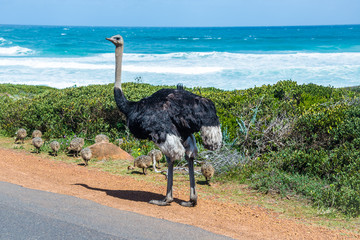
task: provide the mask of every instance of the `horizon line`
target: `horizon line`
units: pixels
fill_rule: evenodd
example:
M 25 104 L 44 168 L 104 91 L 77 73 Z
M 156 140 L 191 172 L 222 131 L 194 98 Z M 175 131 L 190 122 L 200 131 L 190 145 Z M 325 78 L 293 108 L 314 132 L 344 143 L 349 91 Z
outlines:
M 354 24 L 315 24 L 313 25 L 309 24 L 303 25 L 256 25 L 250 26 L 252 25 L 246 26 L 225 26 L 227 25 L 221 26 L 113 26 L 107 25 L 109 26 L 97 25 L 67 25 L 59 24 L 61 25 L 49 24 L 4 24 L 0 23 L 0 26 L 10 25 L 11 26 L 34 26 L 55 27 L 100 27 L 117 28 L 121 27 L 128 28 L 253 28 L 260 27 L 258 28 L 265 27 L 312 27 L 333 26 L 353 26 L 360 25 L 360 23 Z

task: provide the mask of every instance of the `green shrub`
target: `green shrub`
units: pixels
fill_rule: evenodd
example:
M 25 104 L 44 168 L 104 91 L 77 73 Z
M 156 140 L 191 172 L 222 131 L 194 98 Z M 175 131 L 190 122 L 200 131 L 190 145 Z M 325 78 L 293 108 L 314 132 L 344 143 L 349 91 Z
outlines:
M 12 98 L 29 97 L 39 94 L 40 94 L 46 91 L 51 90 L 56 91 L 56 89 L 50 87 L 44 86 L 21 85 L 7 84 L 0 84 L 0 96 L 3 95 L 11 96 Z
M 287 172 L 279 170 L 278 168 L 271 168 L 264 171 L 254 174 L 250 183 L 251 187 L 265 193 L 278 193 L 284 197 L 289 195 L 292 196 L 301 196 L 306 198 L 315 206 L 322 208 L 330 208 L 335 209 L 347 215 L 347 216 L 356 217 L 360 214 L 360 194 L 359 196 L 360 188 L 359 180 L 360 175 L 359 173 L 355 176 L 350 177 L 345 174 L 339 176 L 337 181 L 330 181 L 307 175 L 296 173 L 291 174 Z
M 195 88 L 187 90 L 211 99 L 215 103 L 222 128 L 226 151 L 213 156 L 213 160 L 218 162 L 217 168 L 221 170 L 221 179 L 250 182 L 251 186 L 264 192 L 277 192 L 283 195 L 290 194 L 303 195 L 317 206 L 335 208 L 350 216 L 360 215 L 359 205 L 360 187 L 360 104 L 358 88 L 341 89 L 310 84 L 299 85 L 293 81 L 279 81 L 278 83 L 244 90 L 225 91 L 213 88 Z M 30 132 L 35 129 L 42 130 L 45 140 L 60 139 L 64 150 L 69 140 L 76 135 L 84 137 L 90 145 L 97 134 L 106 133 L 112 142 L 119 137 L 126 140 L 122 147 L 135 157 L 144 154 L 155 147 L 153 143 L 143 140 L 139 141 L 132 136 L 127 128 L 124 116 L 118 111 L 113 96 L 113 84 L 59 89 L 35 86 L 0 84 L 0 133 L 7 136 L 13 136 L 18 128 L 23 127 Z M 164 87 L 175 88 L 175 86 L 155 86 L 139 83 L 124 83 L 123 88 L 125 94 L 130 101 L 136 101 L 151 94 Z M 196 139 L 201 142 L 200 134 L 195 134 Z M 224 159 L 232 158 L 229 165 Z

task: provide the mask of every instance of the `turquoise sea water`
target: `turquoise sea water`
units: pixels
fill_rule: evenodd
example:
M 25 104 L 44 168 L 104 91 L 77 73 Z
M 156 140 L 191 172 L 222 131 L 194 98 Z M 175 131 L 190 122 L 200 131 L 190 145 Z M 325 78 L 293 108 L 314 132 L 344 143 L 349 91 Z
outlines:
M 120 33 L 124 37 L 125 43 L 123 66 L 123 81 L 128 82 L 140 77 L 142 82 L 157 85 L 163 84 L 170 85 L 181 83 L 189 87 L 199 86 L 226 89 L 241 89 L 275 83 L 280 80 L 291 79 L 300 83 L 314 83 L 326 86 L 330 85 L 335 87 L 360 85 L 360 25 L 330 26 L 263 27 L 213 28 L 162 28 L 106 27 L 33 26 L 0 25 L 0 83 L 16 83 L 38 85 L 46 85 L 60 88 L 93 84 L 106 84 L 114 81 L 114 46 L 104 38 Z

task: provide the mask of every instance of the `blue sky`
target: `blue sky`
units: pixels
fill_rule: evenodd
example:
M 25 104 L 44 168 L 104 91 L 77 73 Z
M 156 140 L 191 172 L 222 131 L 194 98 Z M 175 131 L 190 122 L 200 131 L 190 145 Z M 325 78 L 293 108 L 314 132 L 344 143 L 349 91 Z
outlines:
M 308 25 L 355 24 L 360 24 L 360 0 L 0 0 L 0 24 L 58 25 L 115 26 L 169 26 L 173 27 L 180 26 L 263 26 Z

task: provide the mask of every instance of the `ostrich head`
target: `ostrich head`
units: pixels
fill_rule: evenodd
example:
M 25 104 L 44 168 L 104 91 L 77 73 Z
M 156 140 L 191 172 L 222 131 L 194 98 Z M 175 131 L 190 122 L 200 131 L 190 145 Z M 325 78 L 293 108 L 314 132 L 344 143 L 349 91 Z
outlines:
M 107 38 L 105 39 L 113 43 L 116 47 L 121 46 L 123 46 L 124 42 L 122 36 L 120 35 L 115 35 L 109 38 Z

